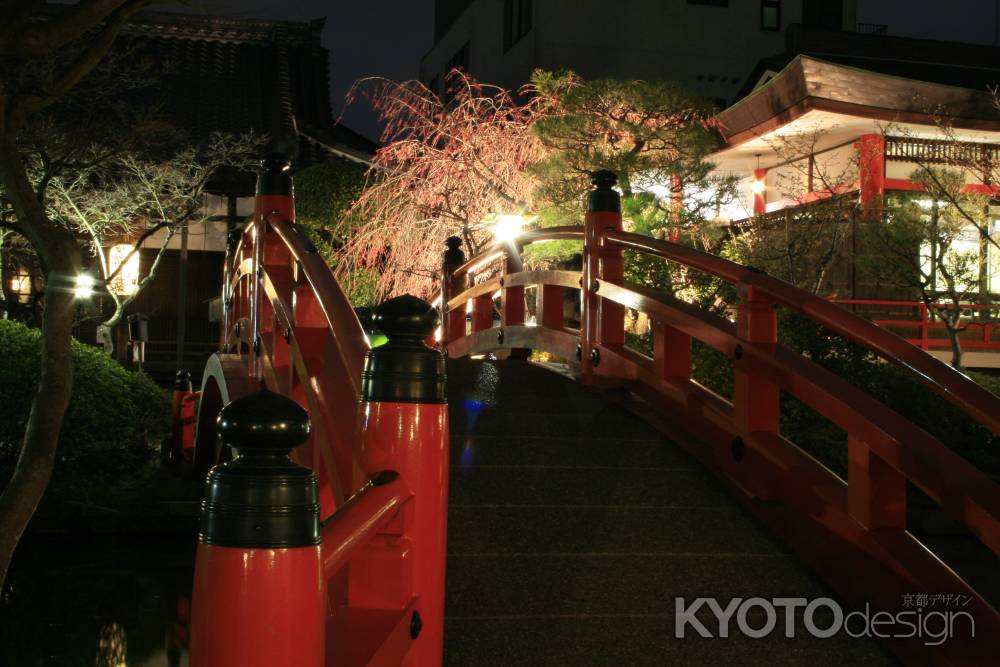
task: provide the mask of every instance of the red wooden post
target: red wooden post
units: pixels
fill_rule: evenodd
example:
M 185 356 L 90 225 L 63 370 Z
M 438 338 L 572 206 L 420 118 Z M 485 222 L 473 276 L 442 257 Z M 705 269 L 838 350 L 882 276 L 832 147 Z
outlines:
M 585 378 L 592 375 L 600 362 L 598 345 L 622 345 L 624 341 L 624 308 L 618 304 L 602 301 L 594 288 L 598 279 L 619 282 L 623 279 L 624 262 L 621 249 L 607 248 L 603 242 L 603 235 L 606 230 L 622 230 L 622 222 L 619 193 L 613 189 L 618 177 L 611 171 L 601 170 L 593 174 L 592 181 L 595 189 L 590 192 L 585 220 L 584 267 L 583 287 L 585 296 L 583 306 L 581 333 L 581 370 Z
M 876 214 L 881 211 L 885 187 L 885 140 L 882 134 L 867 134 L 860 136 L 855 145 L 858 153 L 860 198 L 859 202 L 863 212 L 869 214 Z
M 441 349 L 446 350 L 449 342 L 462 338 L 466 335 L 466 304 L 462 303 L 453 307 L 448 307 L 448 301 L 465 290 L 466 279 L 464 275 L 458 276 L 454 275 L 455 270 L 465 263 L 465 256 L 461 248 L 462 240 L 455 235 L 446 239 L 445 243 L 447 248 L 443 256 L 442 267 L 441 300 L 441 311 L 444 317 L 442 332 Z
M 859 438 L 849 434 L 848 441 L 848 512 L 868 530 L 883 528 L 906 529 L 906 480 L 902 474 L 872 452 L 869 446 Z
M 753 211 L 754 215 L 761 215 L 767 212 L 766 206 L 767 204 L 767 198 L 766 181 L 767 169 L 758 168 L 753 171 L 753 182 L 752 186 L 753 194 Z
M 388 336 L 388 343 L 369 352 L 362 383 L 362 468 L 371 478 L 385 470 L 395 471 L 413 494 L 399 520 L 390 522 L 351 562 L 348 600 L 351 607 L 403 610 L 412 599 L 419 599 L 410 636 L 414 640 L 406 664 L 440 666 L 442 659 L 445 561 L 448 490 L 448 417 L 445 393 L 445 364 L 443 354 L 421 343 L 438 324 L 438 313 L 430 304 L 407 294 L 383 303 L 375 312 L 376 326 Z
M 736 426 L 742 433 L 764 432 L 775 433 L 779 432 L 779 388 L 773 381 L 761 374 L 745 370 L 739 360 L 742 356 L 742 351 L 738 351 L 734 371 L 734 391 L 733 395 L 734 415 Z M 757 293 L 752 286 L 742 284 L 738 286 L 740 297 L 737 318 L 737 335 L 748 343 L 770 345 L 777 343 L 777 319 L 771 301 Z
M 472 330 L 476 332 L 491 328 L 493 325 L 493 315 L 494 311 L 493 300 L 493 292 L 478 296 L 473 299 Z
M 686 381 L 690 379 L 692 371 L 691 348 L 691 337 L 676 329 L 659 321 L 653 321 L 654 361 L 658 378 L 663 380 Z
M 525 320 L 525 299 L 524 286 L 508 286 L 502 283 L 501 300 L 501 322 L 503 326 L 523 325 Z M 519 255 L 520 249 L 512 243 L 507 249 L 503 267 L 503 276 L 520 272 L 522 267 Z
M 501 288 L 501 326 L 523 326 L 525 322 L 526 307 L 525 302 L 525 289 L 523 285 L 509 286 L 505 284 L 506 276 L 520 272 L 523 268 L 520 257 L 521 247 L 513 241 L 507 244 L 504 261 Z M 511 348 L 509 354 L 508 359 L 519 359 L 524 360 L 529 358 L 531 350 L 522 348 Z
M 565 288 L 558 285 L 539 285 L 536 297 L 536 323 L 541 326 L 560 330 L 564 328 L 564 309 Z
M 276 665 L 324 666 L 327 599 L 320 552 L 319 511 L 315 475 L 307 468 L 292 463 L 286 454 L 309 437 L 310 422 L 304 409 L 292 400 L 265 390 L 230 403 L 220 414 L 218 431 L 224 442 L 236 450 L 236 459 L 216 467 L 209 473 L 202 511 L 194 579 L 190 658 L 191 667 L 272 667 Z

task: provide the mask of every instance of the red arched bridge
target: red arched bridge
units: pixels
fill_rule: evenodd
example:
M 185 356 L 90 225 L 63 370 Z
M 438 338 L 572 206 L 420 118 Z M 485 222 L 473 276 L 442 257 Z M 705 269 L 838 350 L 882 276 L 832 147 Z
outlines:
M 205 373 L 200 392 L 184 399 L 189 413 L 197 400 L 195 463 L 208 477 L 195 579 L 191 665 L 319 665 L 742 664 L 993 664 L 1000 652 L 1000 623 L 992 588 L 1000 545 L 1000 492 L 996 483 L 938 440 L 865 392 L 778 342 L 775 306 L 788 309 L 873 352 L 992 432 L 1000 435 L 1000 401 L 964 376 L 885 330 L 837 306 L 745 266 L 679 245 L 623 231 L 613 173 L 597 172 L 584 225 L 531 231 L 467 260 L 453 239 L 443 261 L 438 349 L 424 344 L 437 325 L 437 310 L 411 296 L 393 299 L 376 310 L 375 320 L 390 342 L 371 350 L 363 327 L 323 260 L 295 229 L 291 181 L 279 162 L 271 162 L 260 179 L 254 222 L 232 243 L 226 264 L 224 340 Z M 698 271 L 734 285 L 739 296 L 734 322 L 658 290 L 624 281 L 624 250 Z M 797 399 L 847 433 L 847 479 L 835 474 L 782 434 L 778 418 L 782 392 Z M 551 239 L 582 242 L 583 271 L 523 270 L 522 247 Z M 945 548 L 923 542 L 908 527 L 908 498 L 917 491 L 958 526 Z M 732 397 L 726 400 L 692 379 L 692 341 L 698 341 L 732 361 Z M 626 347 L 625 310 L 647 314 L 653 328 L 651 357 Z M 582 293 L 579 328 L 570 328 L 564 315 L 567 293 Z M 566 361 L 562 366 L 524 361 L 532 349 Z M 961 576 L 938 556 L 944 551 L 973 566 Z M 534 317 L 526 321 L 525 289 L 534 290 Z M 227 463 L 220 439 L 238 453 Z

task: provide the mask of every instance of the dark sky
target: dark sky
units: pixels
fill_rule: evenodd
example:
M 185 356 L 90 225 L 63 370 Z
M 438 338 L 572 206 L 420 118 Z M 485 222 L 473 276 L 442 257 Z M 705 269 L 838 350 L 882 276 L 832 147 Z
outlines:
M 188 3 L 154 7 L 163 10 L 249 18 L 303 20 L 327 17 L 322 40 L 331 53 L 331 98 L 335 117 L 344 106 L 344 95 L 356 79 L 366 76 L 379 75 L 398 80 L 417 78 L 420 57 L 432 46 L 433 28 L 433 0 L 193 0 Z M 378 139 L 379 125 L 363 100 L 344 111 L 343 124 L 374 140 Z

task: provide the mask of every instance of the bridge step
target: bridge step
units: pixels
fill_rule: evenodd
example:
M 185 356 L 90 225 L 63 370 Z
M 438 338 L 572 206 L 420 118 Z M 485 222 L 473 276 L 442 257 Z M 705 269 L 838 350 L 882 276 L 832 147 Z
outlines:
M 891 658 L 870 641 L 842 636 L 820 640 L 803 635 L 801 618 L 796 638 L 784 638 L 780 612 L 776 631 L 764 639 L 746 639 L 734 626 L 731 638 L 674 637 L 674 597 L 716 597 L 723 606 L 733 597 L 820 597 L 830 593 L 683 451 L 602 395 L 551 371 L 526 362 L 449 361 L 449 395 L 452 430 L 445 654 L 446 665 L 607 665 L 794 664 L 841 665 L 846 659 L 868 665 L 893 664 Z

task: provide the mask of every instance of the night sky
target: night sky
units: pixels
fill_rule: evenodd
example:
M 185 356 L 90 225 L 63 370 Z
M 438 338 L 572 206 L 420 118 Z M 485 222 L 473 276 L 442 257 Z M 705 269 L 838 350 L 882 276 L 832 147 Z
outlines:
M 360 77 L 378 75 L 397 80 L 416 79 L 421 57 L 433 44 L 433 0 L 373 0 L 366 2 L 338 0 L 200 0 L 182 5 L 156 5 L 153 9 L 234 17 L 307 21 L 315 18 L 326 17 L 322 43 L 329 49 L 331 60 L 331 99 L 335 117 L 343 110 L 345 94 L 353 82 Z M 376 141 L 380 131 L 378 123 L 363 100 L 344 111 L 341 123 Z

